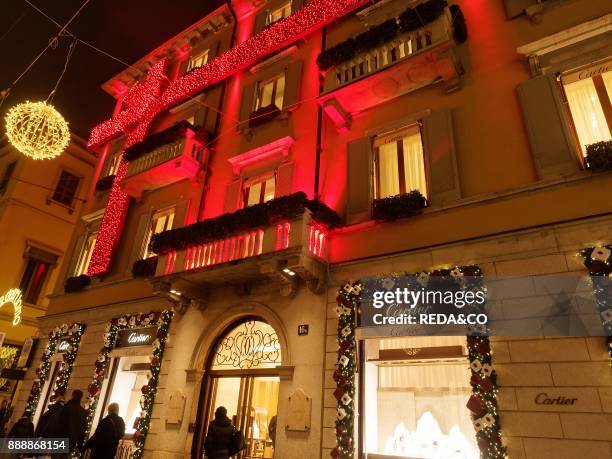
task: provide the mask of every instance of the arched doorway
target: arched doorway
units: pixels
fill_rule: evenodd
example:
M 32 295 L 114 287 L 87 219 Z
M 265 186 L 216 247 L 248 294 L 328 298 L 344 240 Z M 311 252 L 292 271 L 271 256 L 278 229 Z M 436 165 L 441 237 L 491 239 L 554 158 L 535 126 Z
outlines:
M 259 318 L 250 317 L 234 323 L 221 334 L 208 358 L 199 403 L 195 457 L 201 458 L 208 425 L 213 420 L 215 408 L 224 405 L 234 425 L 244 433 L 247 447 L 240 459 L 270 459 L 274 457 L 274 442 L 280 380 L 277 368 L 282 362 L 281 348 L 277 333 L 271 325 Z

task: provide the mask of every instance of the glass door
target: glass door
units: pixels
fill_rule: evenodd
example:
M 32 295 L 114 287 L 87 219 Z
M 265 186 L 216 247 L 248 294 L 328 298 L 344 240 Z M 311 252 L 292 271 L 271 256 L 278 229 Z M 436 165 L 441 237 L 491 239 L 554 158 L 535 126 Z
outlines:
M 243 459 L 272 459 L 274 455 L 274 446 L 276 430 L 276 420 L 280 380 L 278 376 L 225 376 L 213 377 L 211 386 L 212 394 L 212 401 L 210 405 L 206 425 L 214 420 L 214 411 L 220 406 L 224 406 L 227 410 L 228 415 L 235 427 L 244 433 L 246 442 L 246 449 L 238 458 Z

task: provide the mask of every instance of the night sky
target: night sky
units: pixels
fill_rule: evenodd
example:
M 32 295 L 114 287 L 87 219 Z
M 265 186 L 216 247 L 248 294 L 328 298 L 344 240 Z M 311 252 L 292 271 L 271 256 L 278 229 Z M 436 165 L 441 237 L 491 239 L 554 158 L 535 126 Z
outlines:
M 128 63 L 134 62 L 205 15 L 223 2 L 216 0 L 92 0 L 68 28 L 70 32 Z M 69 66 L 54 100 L 54 104 L 68 121 L 73 132 L 86 139 L 92 127 L 110 116 L 114 105 L 113 98 L 101 90 L 99 85 L 124 69 L 123 65 L 79 43 L 76 48 Z M 0 0 L 2 4 L 0 11 L 0 89 L 7 89 L 14 80 L 47 44 L 49 39 L 60 31 L 58 27 L 22 0 Z M 2 136 L 4 136 L 4 115 L 8 107 L 25 100 L 44 100 L 52 89 L 63 67 L 71 38 L 61 38 L 57 49 L 48 51 L 13 88 L 0 110 Z M 63 25 L 82 4 L 85 0 L 30 0 L 38 7 Z

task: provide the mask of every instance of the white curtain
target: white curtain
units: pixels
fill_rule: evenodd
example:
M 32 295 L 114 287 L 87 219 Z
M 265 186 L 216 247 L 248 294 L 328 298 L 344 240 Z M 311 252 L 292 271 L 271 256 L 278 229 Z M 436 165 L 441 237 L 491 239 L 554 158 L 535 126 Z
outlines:
M 404 167 L 406 182 L 406 191 L 419 190 L 423 196 L 427 197 L 427 190 L 423 155 L 423 151 L 420 132 L 419 132 L 403 138 Z
M 380 194 L 377 198 L 383 198 L 397 195 L 400 193 L 399 178 L 397 155 L 397 145 L 395 141 L 390 143 L 383 144 L 378 147 L 379 175 L 380 180 L 379 187 Z
M 565 89 L 570 109 L 579 140 L 584 154 L 587 145 L 600 141 L 612 139 L 610 133 L 593 81 L 590 78 L 565 85 Z M 607 87 L 610 93 L 610 83 L 608 78 Z

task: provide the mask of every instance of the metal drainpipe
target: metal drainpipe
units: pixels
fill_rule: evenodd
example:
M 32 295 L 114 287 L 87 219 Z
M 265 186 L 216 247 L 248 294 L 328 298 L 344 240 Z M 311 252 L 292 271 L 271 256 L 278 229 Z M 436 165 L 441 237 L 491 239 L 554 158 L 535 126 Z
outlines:
M 208 188 L 209 177 L 210 175 L 208 170 L 213 158 L 213 148 L 210 148 L 210 153 L 206 164 L 205 179 L 202 188 L 202 192 L 198 208 L 197 221 L 200 221 L 205 205 L 205 199 Z M 221 120 L 221 116 L 226 88 L 228 83 L 228 79 L 225 79 L 222 84 L 220 98 L 220 103 L 218 109 L 219 111 L 215 125 L 215 134 L 219 131 Z M 235 12 L 231 4 L 231 0 L 228 0 L 226 3 L 234 21 L 234 23 L 230 45 L 230 49 L 234 47 L 236 39 L 236 32 L 238 24 L 238 20 Z
M 316 147 L 315 168 L 314 191 L 314 196 L 316 200 L 319 196 L 319 188 L 320 184 L 319 182 L 321 154 L 322 146 L 321 147 L 322 137 L 322 127 L 323 111 L 321 106 L 319 103 L 317 110 L 317 134 Z M 325 51 L 327 26 L 324 26 L 322 30 L 321 47 L 321 51 Z M 323 81 L 320 79 L 319 86 L 319 95 L 323 89 Z

